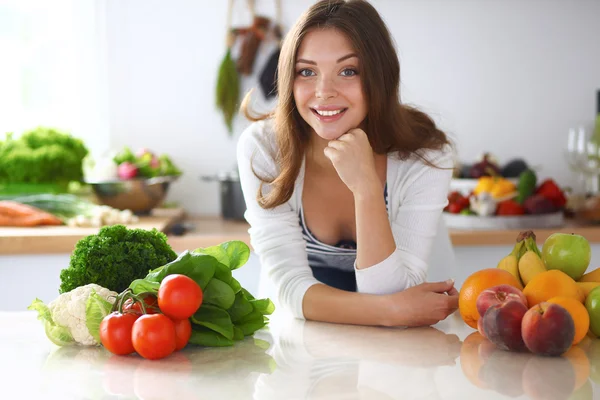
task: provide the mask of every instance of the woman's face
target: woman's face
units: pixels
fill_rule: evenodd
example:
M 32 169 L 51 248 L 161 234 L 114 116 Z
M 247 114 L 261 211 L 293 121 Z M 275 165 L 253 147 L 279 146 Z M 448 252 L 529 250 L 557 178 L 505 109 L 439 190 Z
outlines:
M 359 127 L 367 113 L 367 107 L 360 79 L 359 59 L 349 40 L 340 32 L 334 29 L 314 29 L 306 34 L 299 48 L 296 59 L 294 84 L 293 90 L 296 106 L 303 119 L 309 124 L 319 137 L 329 141 L 336 139 L 351 129 Z

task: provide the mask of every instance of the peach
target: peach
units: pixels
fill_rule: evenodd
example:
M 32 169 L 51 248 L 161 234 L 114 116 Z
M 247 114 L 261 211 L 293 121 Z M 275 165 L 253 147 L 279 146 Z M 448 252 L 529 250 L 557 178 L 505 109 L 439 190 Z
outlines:
M 497 304 L 502 304 L 509 301 L 514 300 L 522 302 L 527 308 L 527 299 L 523 293 L 518 289 L 510 285 L 502 284 L 486 289 L 480 293 L 477 299 L 476 304 L 477 309 L 481 317 L 483 317 L 490 306 Z
M 568 311 L 563 307 L 555 303 L 542 302 L 529 309 L 523 318 L 522 325 L 522 336 L 526 346 L 534 354 L 549 356 L 558 356 L 564 353 L 570 348 L 574 338 L 575 332 L 575 328 L 573 319 Z
M 515 300 L 511 300 L 501 304 L 495 304 L 488 308 L 483 318 L 483 330 L 487 338 L 499 348 L 504 350 L 525 351 L 526 347 L 521 335 L 522 330 L 521 327 L 522 320 L 527 311 L 527 307 L 520 301 Z

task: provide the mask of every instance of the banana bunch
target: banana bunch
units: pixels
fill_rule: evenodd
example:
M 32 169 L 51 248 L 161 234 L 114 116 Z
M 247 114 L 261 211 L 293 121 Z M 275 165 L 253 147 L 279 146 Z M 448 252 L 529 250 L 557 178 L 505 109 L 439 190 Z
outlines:
M 547 270 L 541 258 L 541 253 L 537 246 L 535 234 L 531 231 L 525 231 L 520 233 L 517 239 L 517 243 L 510 254 L 505 257 L 498 263 L 497 267 L 511 273 L 521 283 L 524 288 L 536 275 Z

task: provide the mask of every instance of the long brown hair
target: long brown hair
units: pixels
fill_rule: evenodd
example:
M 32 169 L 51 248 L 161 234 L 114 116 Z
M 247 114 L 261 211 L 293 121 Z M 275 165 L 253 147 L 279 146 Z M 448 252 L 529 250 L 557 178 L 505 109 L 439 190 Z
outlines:
M 274 177 L 258 177 L 262 183 L 257 196 L 258 203 L 264 208 L 273 208 L 288 201 L 292 195 L 312 130 L 298 112 L 293 95 L 296 55 L 304 36 L 315 28 L 333 28 L 345 34 L 359 57 L 361 83 L 368 109 L 364 125 L 373 151 L 378 154 L 397 152 L 401 160 L 413 155 L 423 158 L 418 150 L 427 149 L 439 150 L 449 142 L 445 134 L 438 129 L 430 117 L 414 108 L 401 104 L 399 91 L 400 77 L 399 61 L 390 32 L 375 8 L 365 0 L 321 0 L 308 9 L 299 19 L 286 36 L 281 49 L 277 73 L 278 101 L 275 109 L 272 113 L 256 116 L 249 114 L 250 92 L 246 95 L 241 106 L 242 111 L 249 120 L 254 121 L 273 118 L 278 152 L 276 161 L 279 167 L 279 175 Z M 273 188 L 267 195 L 263 196 L 263 184 L 270 184 Z M 433 166 L 427 159 L 423 161 Z

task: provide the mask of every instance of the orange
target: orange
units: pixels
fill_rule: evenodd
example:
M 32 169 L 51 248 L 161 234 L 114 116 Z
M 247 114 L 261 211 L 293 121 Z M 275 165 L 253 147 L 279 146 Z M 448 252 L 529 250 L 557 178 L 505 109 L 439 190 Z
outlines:
M 574 298 L 583 303 L 586 299 L 583 291 L 571 277 L 559 270 L 550 270 L 537 274 L 525 287 L 523 292 L 527 298 L 529 308 L 554 297 L 569 297 Z
M 595 287 L 600 286 L 600 282 L 575 282 L 583 293 L 584 298 L 588 297 L 587 296 Z
M 575 336 L 572 345 L 576 345 L 583 340 L 587 333 L 590 325 L 590 319 L 587 310 L 583 304 L 575 298 L 569 297 L 559 297 L 548 298 L 547 302 L 557 304 L 563 306 L 569 313 L 573 319 L 575 327 Z
M 459 308 L 460 314 L 464 322 L 472 328 L 477 329 L 477 322 L 480 317 L 476 307 L 477 298 L 481 292 L 491 287 L 503 284 L 506 284 L 522 290 L 522 285 L 513 275 L 506 271 L 498 268 L 489 268 L 475 272 L 466 279 L 461 288 L 459 295 Z

